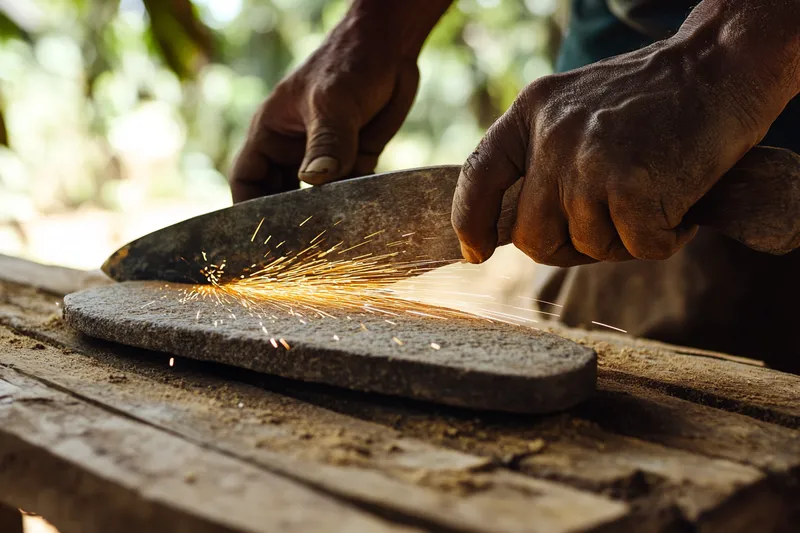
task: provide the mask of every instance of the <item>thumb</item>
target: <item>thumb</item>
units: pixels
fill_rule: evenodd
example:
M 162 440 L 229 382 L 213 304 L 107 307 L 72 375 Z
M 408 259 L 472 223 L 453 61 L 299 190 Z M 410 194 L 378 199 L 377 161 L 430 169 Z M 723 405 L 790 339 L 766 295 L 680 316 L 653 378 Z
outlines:
M 300 168 L 299 179 L 312 185 L 317 185 L 333 181 L 349 174 L 352 170 L 356 161 L 358 146 L 358 126 L 355 113 L 348 113 L 345 105 L 339 105 L 331 106 L 337 110 L 333 112 L 326 106 L 317 106 L 312 110 L 310 119 L 306 125 L 307 135 L 305 156 Z
M 460 241 L 464 258 L 471 263 L 482 263 L 492 255 L 497 245 L 498 237 L 497 226 L 501 211 L 505 191 L 525 175 L 528 140 L 527 135 L 528 129 L 516 104 L 495 122 L 462 168 L 458 181 L 452 208 L 452 224 Z

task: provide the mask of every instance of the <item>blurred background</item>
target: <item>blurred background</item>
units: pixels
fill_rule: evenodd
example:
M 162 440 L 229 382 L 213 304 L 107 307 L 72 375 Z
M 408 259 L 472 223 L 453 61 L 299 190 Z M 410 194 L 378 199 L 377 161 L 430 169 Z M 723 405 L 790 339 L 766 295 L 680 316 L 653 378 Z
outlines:
M 43 262 L 88 269 L 97 268 L 112 251 L 129 240 L 182 219 L 231 204 L 225 178 L 254 111 L 283 75 L 304 61 L 341 17 L 350 2 L 343 0 L 0 0 L 0 252 Z M 380 161 L 380 170 L 462 162 L 480 139 L 482 132 L 508 107 L 521 88 L 535 78 L 550 73 L 561 34 L 559 0 L 459 0 L 438 26 L 421 56 L 422 85 L 411 115 Z

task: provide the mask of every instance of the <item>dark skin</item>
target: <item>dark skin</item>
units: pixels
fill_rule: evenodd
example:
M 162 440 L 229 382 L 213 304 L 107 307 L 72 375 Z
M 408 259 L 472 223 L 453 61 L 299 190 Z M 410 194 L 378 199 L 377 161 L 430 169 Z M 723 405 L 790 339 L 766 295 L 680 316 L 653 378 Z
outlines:
M 497 245 L 497 222 L 503 193 L 519 179 L 524 180 L 512 236 L 515 245 L 538 263 L 560 266 L 633 259 L 667 259 L 695 235 L 697 228 L 682 221 L 685 214 L 750 148 L 757 144 L 789 101 L 800 93 L 800 0 L 703 0 L 675 36 L 645 48 L 566 73 L 540 78 L 525 88 L 509 110 L 491 128 L 463 167 L 453 205 L 452 220 L 466 260 L 475 264 L 489 259 Z M 280 84 L 257 113 L 245 145 L 230 176 L 234 202 L 297 188 L 298 178 L 313 185 L 372 172 L 385 145 L 399 129 L 412 104 L 418 83 L 416 60 L 426 36 L 449 6 L 450 0 L 355 0 L 347 16 L 309 60 Z

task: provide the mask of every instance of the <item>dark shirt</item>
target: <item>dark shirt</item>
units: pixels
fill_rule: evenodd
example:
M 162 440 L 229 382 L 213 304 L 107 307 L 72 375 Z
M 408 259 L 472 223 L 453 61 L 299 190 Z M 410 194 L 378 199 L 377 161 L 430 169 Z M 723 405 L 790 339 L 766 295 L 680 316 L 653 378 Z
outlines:
M 684 19 L 697 3 L 697 0 L 606 0 L 609 11 L 625 24 L 643 34 L 656 39 L 665 38 L 675 31 L 675 21 Z

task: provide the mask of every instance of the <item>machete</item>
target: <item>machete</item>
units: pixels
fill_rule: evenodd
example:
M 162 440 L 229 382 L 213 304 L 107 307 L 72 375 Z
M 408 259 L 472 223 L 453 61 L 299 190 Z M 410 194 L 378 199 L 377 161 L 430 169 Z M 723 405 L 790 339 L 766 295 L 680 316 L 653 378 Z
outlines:
M 397 262 L 407 265 L 457 262 L 461 259 L 459 243 L 450 223 L 450 212 L 460 166 L 439 166 L 362 177 L 252 200 L 187 220 L 137 239 L 118 250 L 103 265 L 104 272 L 116 281 L 139 280 L 157 280 L 191 283 L 206 283 L 201 271 L 211 265 L 225 265 L 224 272 L 231 276 L 241 276 L 280 256 L 302 253 L 309 246 L 329 246 L 337 261 L 396 251 Z M 790 151 L 775 148 L 755 147 L 688 212 L 687 219 L 694 223 L 712 227 L 754 249 L 775 254 L 783 254 L 800 247 L 800 156 Z M 499 245 L 510 243 L 521 179 L 506 193 L 498 227 Z

